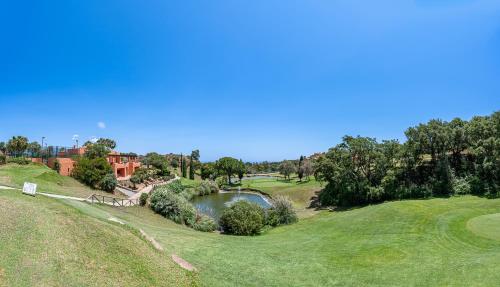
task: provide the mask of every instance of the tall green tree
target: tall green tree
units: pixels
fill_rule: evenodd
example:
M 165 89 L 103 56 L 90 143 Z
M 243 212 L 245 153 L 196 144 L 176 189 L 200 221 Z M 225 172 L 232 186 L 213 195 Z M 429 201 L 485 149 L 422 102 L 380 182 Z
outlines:
M 286 179 L 290 180 L 290 175 L 296 171 L 296 168 L 292 161 L 286 160 L 282 162 L 279 168 L 280 174 L 282 174 L 285 178 Z
M 243 177 L 246 172 L 246 167 L 242 160 L 240 158 L 238 165 L 236 173 L 237 173 L 240 183 L 241 183 Z
M 216 167 L 220 174 L 224 174 L 227 175 L 228 179 L 228 184 L 231 184 L 231 177 L 238 172 L 240 162 L 236 159 L 231 157 L 223 157 L 216 161 Z
M 110 144 L 111 139 L 106 141 L 88 142 L 85 144 L 86 150 L 83 156 L 77 159 L 72 174 L 73 177 L 83 183 L 93 188 L 100 189 L 111 193 L 115 188 L 117 184 L 117 181 L 111 165 L 108 161 L 107 157 L 111 151 L 113 144 Z
M 78 159 L 72 172 L 72 176 L 76 179 L 85 184 L 93 188 L 106 190 L 107 191 L 111 191 L 112 184 L 113 180 L 110 178 L 114 176 L 112 168 L 105 158 L 90 158 L 85 156 Z
M 191 159 L 192 159 L 196 162 L 200 160 L 200 151 L 198 150 L 193 150 L 191 154 Z
M 200 171 L 200 175 L 202 179 L 203 180 L 210 179 L 215 180 L 215 179 L 217 176 L 217 171 L 214 163 L 205 163 L 201 165 Z
M 96 143 L 105 146 L 111 150 L 116 148 L 116 142 L 114 140 L 106 138 L 99 138 Z
M 173 166 L 171 167 L 175 169 L 179 168 L 179 160 L 175 157 L 173 157 L 170 163 L 170 165 Z
M 7 147 L 5 142 L 0 142 L 0 152 L 4 154 L 6 154 L 7 150 Z
M 147 166 L 155 169 L 158 170 L 158 175 L 162 176 L 166 176 L 170 174 L 170 172 L 168 168 L 169 164 L 166 158 L 163 156 L 155 152 L 151 152 L 146 154 L 142 160 L 142 163 Z
M 391 199 L 418 198 L 433 196 L 447 196 L 453 194 L 475 193 L 479 195 L 500 196 L 500 112 L 496 112 L 489 116 L 478 116 L 466 121 L 456 118 L 450 122 L 434 119 L 406 130 L 407 141 L 402 144 L 394 140 L 378 142 L 374 139 L 361 137 L 344 137 L 342 143 L 332 148 L 315 162 L 315 174 L 319 180 L 327 182 L 325 189 L 320 193 L 321 204 L 330 204 L 347 205 L 373 203 Z
M 180 159 L 180 171 L 182 177 L 183 171 L 183 155 L 181 152 Z
M 189 179 L 194 180 L 195 176 L 195 162 L 192 156 L 191 156 L 190 160 L 189 169 Z
M 181 155 L 181 169 L 182 177 L 187 178 L 187 168 L 186 159 L 184 158 L 182 154 Z
M 195 174 L 196 169 L 198 169 L 200 165 L 199 162 L 200 157 L 200 153 L 199 150 L 193 150 L 191 153 L 190 160 L 189 169 L 189 178 L 193 180 L 194 180 Z
M 34 157 L 40 157 L 41 150 L 42 148 L 40 144 L 38 142 L 34 141 L 34 142 L 29 143 L 27 149 L 33 158 Z
M 28 147 L 28 140 L 26 137 L 22 136 L 13 136 L 8 142 L 6 146 L 7 151 L 17 157 L 21 155 L 25 152 Z
M 297 170 L 297 174 L 300 182 L 301 180 L 302 182 L 302 178 L 303 178 L 305 173 L 304 171 L 303 164 L 304 160 L 304 156 L 301 155 L 299 159 L 298 167 Z
M 463 153 L 467 148 L 469 144 L 469 140 L 467 130 L 467 122 L 462 120 L 459 118 L 455 118 L 449 123 L 448 127 L 448 139 L 449 145 L 451 152 L 451 167 L 455 170 L 457 174 L 462 175 L 464 170 L 463 163 Z
M 88 158 L 92 159 L 101 158 L 106 158 L 112 150 L 107 146 L 102 144 L 97 143 L 93 143 L 86 146 L 85 154 L 84 155 Z
M 308 159 L 304 159 L 303 164 L 302 162 L 302 167 L 303 173 L 307 180 L 309 180 L 311 175 L 313 174 L 314 170 L 313 171 L 313 166 L 311 162 L 312 161 Z

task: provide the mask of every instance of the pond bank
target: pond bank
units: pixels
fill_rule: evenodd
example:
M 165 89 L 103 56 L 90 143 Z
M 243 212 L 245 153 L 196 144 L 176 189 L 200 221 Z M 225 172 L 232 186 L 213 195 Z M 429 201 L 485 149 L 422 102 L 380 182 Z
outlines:
M 244 191 L 236 192 L 238 191 L 219 190 L 219 192 L 206 195 L 202 196 L 196 196 L 190 201 L 195 206 L 197 210 L 217 220 L 219 219 L 223 211 L 233 203 L 241 200 L 245 200 L 257 204 L 263 208 L 270 208 L 272 205 L 271 201 L 264 195 L 260 193 L 256 192 L 248 191 Z

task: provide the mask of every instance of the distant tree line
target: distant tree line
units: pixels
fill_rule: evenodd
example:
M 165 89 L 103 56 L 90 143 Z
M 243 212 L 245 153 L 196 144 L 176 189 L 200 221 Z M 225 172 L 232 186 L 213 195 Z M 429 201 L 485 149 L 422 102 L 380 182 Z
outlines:
M 314 165 L 316 178 L 327 183 L 319 198 L 322 205 L 353 205 L 374 203 L 387 200 L 411 198 L 424 198 L 432 196 L 448 196 L 454 194 L 473 194 L 483 196 L 498 196 L 500 189 L 500 112 L 496 112 L 489 116 L 477 116 L 468 121 L 456 118 L 449 122 L 434 119 L 425 124 L 420 124 L 405 131 L 407 141 L 402 144 L 395 140 L 385 140 L 379 143 L 375 138 L 345 136 L 342 142 L 317 159 Z
M 13 157 L 41 157 L 42 147 L 37 141 L 29 142 L 28 138 L 23 136 L 14 136 L 6 142 L 0 142 L 0 153 L 4 155 L 9 155 Z
M 270 173 L 279 172 L 280 166 L 282 162 L 274 162 L 265 161 L 261 162 L 246 162 L 245 164 L 245 168 L 249 174 Z

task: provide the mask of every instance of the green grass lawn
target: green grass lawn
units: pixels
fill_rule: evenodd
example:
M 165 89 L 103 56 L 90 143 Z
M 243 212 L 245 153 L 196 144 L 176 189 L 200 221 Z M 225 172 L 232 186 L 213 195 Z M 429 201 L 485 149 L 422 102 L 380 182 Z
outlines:
M 484 214 L 494 214 L 500 212 L 500 200 L 491 200 L 469 196 L 459 198 L 403 201 L 387 203 L 340 212 L 323 211 L 313 217 L 302 219 L 296 224 L 270 230 L 258 237 L 239 237 L 215 234 L 200 233 L 173 223 L 144 208 L 119 209 L 103 206 L 98 208 L 104 212 L 122 219 L 132 226 L 143 229 L 154 237 L 170 252 L 175 252 L 196 266 L 200 271 L 201 284 L 205 286 L 398 286 L 496 286 L 500 279 L 500 239 L 493 240 L 477 234 L 468 228 L 468 221 Z M 495 224 L 500 225 L 500 218 Z
M 13 187 L 22 188 L 25 181 L 36 183 L 38 192 L 45 192 L 62 195 L 86 198 L 93 194 L 97 194 L 109 196 L 126 198 L 127 197 L 119 193 L 118 194 L 114 194 L 92 189 L 80 183 L 71 177 L 63 176 L 59 175 L 58 173 L 44 165 L 38 164 L 21 165 L 15 164 L 0 165 L 0 185 L 5 185 Z
M 112 274 L 109 280 L 100 285 L 136 285 L 151 286 L 161 282 L 165 285 L 178 286 L 197 283 L 207 286 L 496 286 L 500 280 L 500 240 L 496 227 L 500 225 L 500 199 L 487 199 L 470 196 L 441 199 L 399 201 L 335 212 L 321 211 L 294 224 L 265 231 L 261 236 L 241 237 L 198 232 L 174 223 L 156 214 L 144 207 L 116 208 L 73 201 L 24 196 L 17 191 L 0 191 L 0 211 L 9 211 L 0 220 L 0 281 L 7 285 L 27 285 L 31 282 L 40 282 L 44 285 L 93 285 L 98 285 L 93 279 L 103 274 L 99 266 Z M 195 278 L 173 266 L 167 255 L 175 253 L 191 263 L 199 270 Z M 165 252 L 157 252 L 136 234 L 139 227 L 152 236 L 165 248 Z M 106 220 L 112 216 L 126 222 L 125 227 Z M 273 192 L 281 192 L 261 181 L 261 188 L 271 188 Z M 45 248 L 51 243 L 63 250 Z M 115 248 L 126 250 L 125 254 L 116 254 Z M 136 243 L 138 251 L 125 248 Z M 143 277 L 138 270 L 149 270 Z M 111 262 L 111 256 L 119 256 Z M 157 270 L 166 270 L 164 274 Z
M 71 201 L 53 199 L 42 196 L 31 197 L 14 190 L 0 190 L 0 282 L 0 286 L 176 286 L 195 285 L 197 281 L 196 275 L 190 274 L 177 266 L 166 254 L 157 251 L 147 242 L 139 237 L 134 230 L 95 216 L 85 214 L 66 203 Z M 96 208 L 84 203 L 91 211 Z

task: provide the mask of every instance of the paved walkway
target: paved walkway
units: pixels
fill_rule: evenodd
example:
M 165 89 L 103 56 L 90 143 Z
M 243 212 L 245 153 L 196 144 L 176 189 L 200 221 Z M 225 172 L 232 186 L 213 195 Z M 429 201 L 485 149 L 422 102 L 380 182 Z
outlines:
M 53 198 L 62 199 L 66 199 L 79 201 L 84 202 L 82 201 L 89 202 L 90 202 L 89 198 L 84 198 L 69 196 L 55 194 L 40 192 L 36 192 L 36 194 L 38 194 L 49 197 Z M 9 190 L 20 190 L 22 189 L 5 186 L 0 185 L 0 189 Z M 108 202 L 105 202 L 105 204 L 112 206 L 113 206 L 113 204 Z
M 154 185 L 151 185 L 147 186 L 142 189 L 135 194 L 128 198 L 131 199 L 138 199 L 142 193 L 150 193 L 154 187 Z M 158 185 L 165 185 L 170 183 L 176 180 L 180 179 L 176 174 L 175 177 L 172 179 Z
M 129 198 L 136 194 L 136 192 L 131 190 L 130 189 L 119 186 L 117 186 L 116 189 L 117 190 L 121 193 L 129 197 Z
M 49 197 L 53 198 L 66 199 L 81 201 L 87 201 L 87 199 L 83 198 L 68 196 L 54 194 L 39 192 L 36 193 L 39 194 Z

